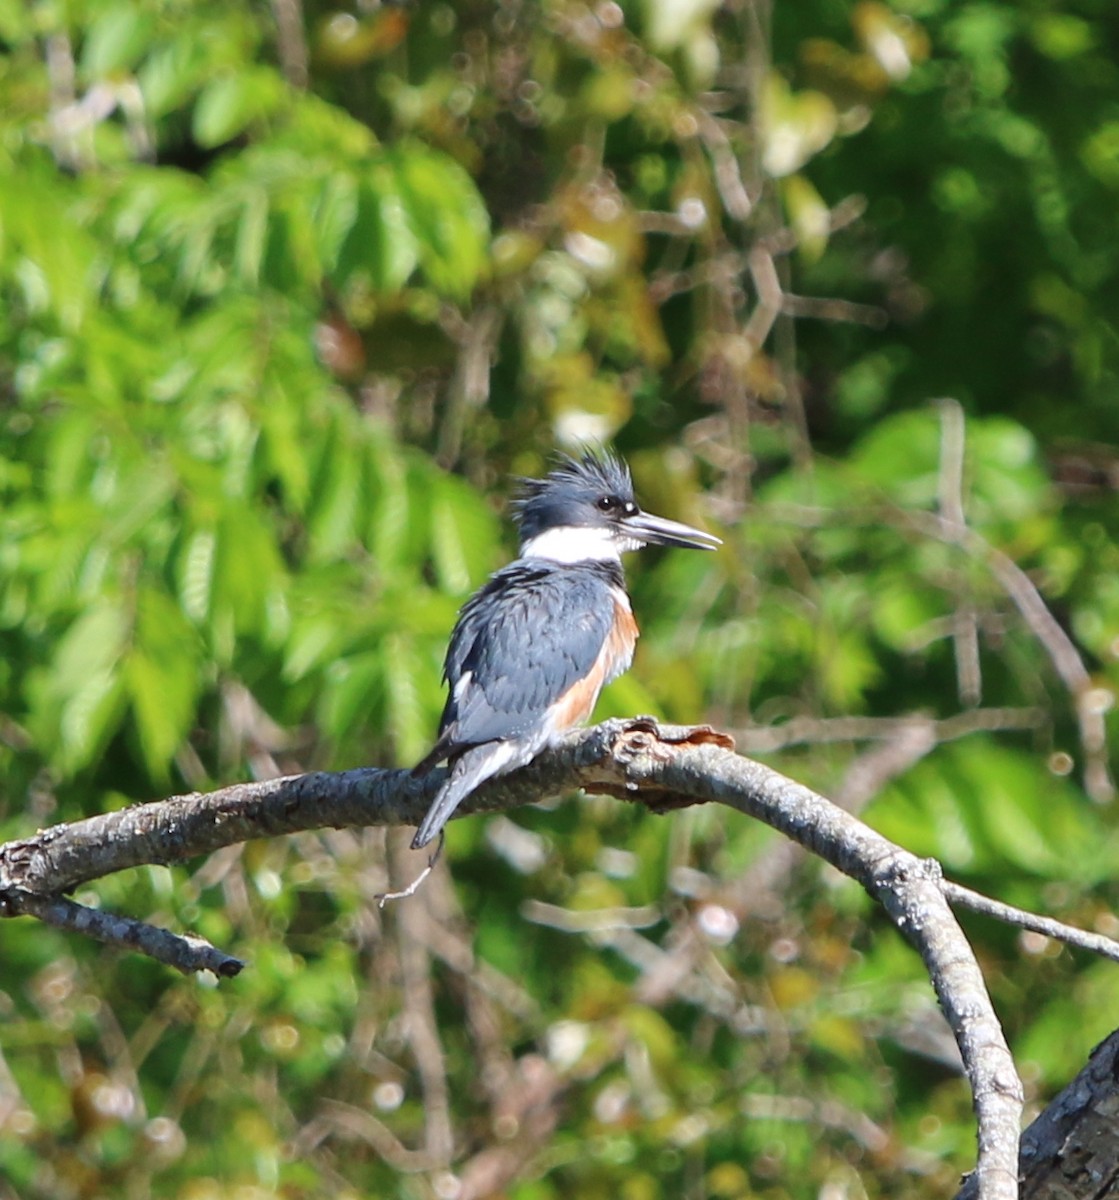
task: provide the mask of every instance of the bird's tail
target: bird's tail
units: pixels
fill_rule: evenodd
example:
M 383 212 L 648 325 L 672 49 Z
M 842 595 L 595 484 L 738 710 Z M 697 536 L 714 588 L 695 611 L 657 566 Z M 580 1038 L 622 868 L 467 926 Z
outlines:
M 510 768 L 513 755 L 510 744 L 497 742 L 478 746 L 465 752 L 455 760 L 447 779 L 436 795 L 411 844 L 414 849 L 422 848 L 437 836 L 463 799 L 485 780 Z

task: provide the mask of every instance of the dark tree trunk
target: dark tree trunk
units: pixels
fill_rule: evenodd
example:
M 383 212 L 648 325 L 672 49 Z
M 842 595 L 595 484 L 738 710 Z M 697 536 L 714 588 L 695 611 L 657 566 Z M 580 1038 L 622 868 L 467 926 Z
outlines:
M 1021 1200 L 1115 1200 L 1119 1195 L 1119 1029 L 1094 1049 L 1085 1068 L 1050 1104 L 1023 1133 L 1020 1150 Z M 976 1189 L 972 1178 L 967 1179 L 956 1200 L 974 1200 Z

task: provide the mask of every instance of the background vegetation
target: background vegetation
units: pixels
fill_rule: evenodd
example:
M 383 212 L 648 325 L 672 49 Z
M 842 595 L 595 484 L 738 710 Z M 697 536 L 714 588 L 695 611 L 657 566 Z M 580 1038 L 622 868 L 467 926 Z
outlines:
M 1119 27 L 1103 0 L 952 2 L 493 0 L 335 8 L 317 0 L 0 0 L 0 833 L 5 837 L 146 798 L 282 771 L 413 762 L 430 745 L 441 704 L 440 657 L 459 602 L 509 555 L 508 475 L 542 470 L 553 447 L 583 436 L 612 439 L 630 459 L 647 506 L 721 531 L 719 555 L 647 554 L 630 571 L 644 633 L 634 670 L 605 695 L 599 711 L 708 721 L 972 886 L 1113 934 L 1119 835 L 1105 737 L 1119 666 L 1119 525 L 1114 411 L 1119 394 Z M 252 963 L 221 988 L 18 921 L 0 923 L 0 1197 L 413 1197 L 941 1197 L 973 1159 L 970 1103 L 919 961 L 858 889 L 743 819 L 698 809 L 659 819 L 619 803 L 568 798 L 549 808 L 453 824 L 443 865 L 416 899 L 378 910 L 375 894 L 419 869 L 403 835 L 342 831 L 234 849 L 185 870 L 150 869 L 104 880 L 80 899 L 200 933 Z M 1117 1021 L 1115 968 L 978 921 L 972 930 L 1032 1099 L 1043 1104 Z

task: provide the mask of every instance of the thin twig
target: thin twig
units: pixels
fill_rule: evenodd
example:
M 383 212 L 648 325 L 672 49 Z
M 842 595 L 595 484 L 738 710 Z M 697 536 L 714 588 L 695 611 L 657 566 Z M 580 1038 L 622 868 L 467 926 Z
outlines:
M 294 88 L 306 89 L 308 81 L 308 52 L 304 28 L 304 17 L 301 0 L 271 0 L 271 6 L 276 26 L 278 54 L 285 77 Z
M 502 313 L 498 305 L 483 305 L 475 308 L 468 319 L 464 319 L 450 306 L 446 306 L 441 314 L 441 326 L 458 347 L 453 375 L 447 387 L 445 405 L 441 421 L 437 459 L 442 466 L 449 469 L 459 458 L 466 433 L 476 414 L 484 409 L 489 399 L 491 382 L 490 375 L 503 327 Z
M 325 1140 L 335 1137 L 348 1141 L 360 1141 L 368 1144 L 382 1160 L 397 1171 L 406 1172 L 429 1171 L 440 1166 L 426 1149 L 418 1151 L 407 1149 L 385 1124 L 376 1118 L 365 1108 L 328 1098 L 320 1101 L 318 1113 L 300 1129 L 292 1144 L 293 1154 L 300 1158 L 305 1157 Z
M 939 720 L 918 712 L 894 717 L 844 717 L 832 718 L 796 717 L 779 725 L 748 727 L 734 732 L 736 742 L 744 752 L 765 753 L 800 744 L 891 740 L 905 735 L 911 729 L 927 730 L 937 743 L 953 740 L 977 732 L 996 732 L 1037 729 L 1046 723 L 1047 715 L 1043 709 L 1028 707 L 993 707 L 967 710 Z
M 698 109 L 695 114 L 700 138 L 711 157 L 715 182 L 725 210 L 734 220 L 744 222 L 748 220 L 753 210 L 754 203 L 744 182 L 738 158 L 722 123 L 710 114 Z
M 862 217 L 866 210 L 867 204 L 865 196 L 854 194 L 847 197 L 829 210 L 826 216 L 825 228 L 828 235 L 834 234 L 850 225 Z M 760 241 L 771 254 L 778 255 L 786 254 L 797 248 L 802 240 L 801 233 L 789 226 L 784 226 L 772 232 L 763 235 Z
M 235 977 L 245 966 L 244 962 L 219 950 L 203 939 L 192 936 L 181 936 L 140 921 L 91 908 L 59 895 L 40 895 L 20 890 L 6 890 L 2 896 L 3 916 L 32 915 L 52 927 L 86 935 L 106 944 L 142 953 L 186 974 L 206 969 L 221 977 Z
M 893 780 L 903 775 L 935 749 L 938 743 L 935 732 L 935 722 L 915 723 L 899 730 L 897 736 L 881 742 L 856 757 L 845 772 L 835 794 L 835 802 L 849 812 L 858 813 Z
M 962 527 L 966 522 L 963 498 L 964 490 L 965 425 L 963 410 L 956 400 L 945 398 L 939 402 L 941 422 L 941 440 L 938 485 L 938 503 L 941 514 L 945 520 Z
M 1105 704 L 1091 682 L 1091 677 L 1074 643 L 1050 611 L 1038 589 L 1025 571 L 1006 554 L 996 548 L 971 527 L 957 527 L 932 514 L 912 512 L 905 515 L 916 526 L 935 531 L 942 540 L 956 543 L 987 565 L 1049 657 L 1057 673 L 1073 698 L 1085 760 L 1084 784 L 1086 792 L 1098 803 L 1107 803 L 1114 799 L 1115 788 L 1106 759 L 1106 731 L 1104 716 L 1111 698 Z
M 962 407 L 954 399 L 946 398 L 939 402 L 941 422 L 941 438 L 938 483 L 938 506 L 943 519 L 962 528 L 966 525 L 964 501 L 964 475 L 966 440 L 966 425 Z M 977 621 L 974 606 L 965 592 L 961 589 L 961 599 L 951 628 L 956 659 L 958 696 L 963 704 L 979 704 L 982 694 L 982 680 Z
M 548 1145 L 559 1122 L 563 1098 L 571 1085 L 570 1080 L 561 1074 L 540 1054 L 526 1053 L 517 1059 L 494 1123 L 494 1129 L 515 1133 L 511 1140 L 491 1142 L 463 1164 L 459 1172 L 459 1200 L 482 1200 L 507 1193 L 514 1182 L 523 1179 L 526 1166 L 541 1154 Z
M 862 325 L 875 330 L 882 330 L 889 324 L 888 312 L 879 306 L 863 304 L 839 298 L 805 296 L 784 292 L 781 301 L 781 312 L 789 317 L 809 318 Z
M 890 1144 L 890 1135 L 863 1113 L 831 1099 L 822 1100 L 806 1097 L 764 1093 L 748 1093 L 741 1098 L 740 1110 L 753 1120 L 801 1122 L 825 1127 L 838 1128 L 851 1136 L 872 1152 L 883 1152 Z
M 994 918 L 1008 924 L 1055 939 L 1069 945 L 1084 949 L 1119 962 L 1119 942 L 1100 934 L 1075 928 L 1055 919 L 1026 911 L 985 896 L 954 882 L 943 880 L 942 890 L 947 900 L 957 907 Z
M 570 909 L 529 898 L 521 906 L 521 915 L 530 922 L 566 932 L 595 933 L 618 929 L 638 929 L 651 927 L 664 919 L 664 912 L 659 905 L 647 905 L 636 907 L 616 907 L 597 909 L 587 911 Z

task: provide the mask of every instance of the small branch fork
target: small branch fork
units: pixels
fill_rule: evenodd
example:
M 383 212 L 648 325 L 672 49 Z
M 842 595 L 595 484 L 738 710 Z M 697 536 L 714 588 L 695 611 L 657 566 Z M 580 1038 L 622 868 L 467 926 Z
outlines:
M 975 1194 L 982 1200 L 1012 1200 L 1017 1197 L 1017 1145 L 1022 1103 L 1021 1085 L 973 953 L 949 905 L 987 914 L 1119 960 L 1119 943 L 998 903 L 942 879 L 938 863 L 918 858 L 885 839 L 838 806 L 764 766 L 734 753 L 729 737 L 706 728 L 660 726 L 650 718 L 611 721 L 577 733 L 518 772 L 490 782 L 465 801 L 458 815 L 504 810 L 579 788 L 632 800 L 659 812 L 710 801 L 740 810 L 777 829 L 867 888 L 922 956 L 958 1044 L 973 1093 L 979 1128 Z M 26 915 L 140 952 L 185 972 L 207 969 L 223 977 L 237 974 L 245 964 L 204 942 L 83 906 L 63 895 L 82 884 L 127 867 L 181 862 L 245 840 L 330 827 L 418 824 L 443 774 L 417 781 L 408 772 L 369 768 L 338 773 L 315 773 L 179 796 L 45 829 L 32 837 L 0 846 L 0 916 Z

